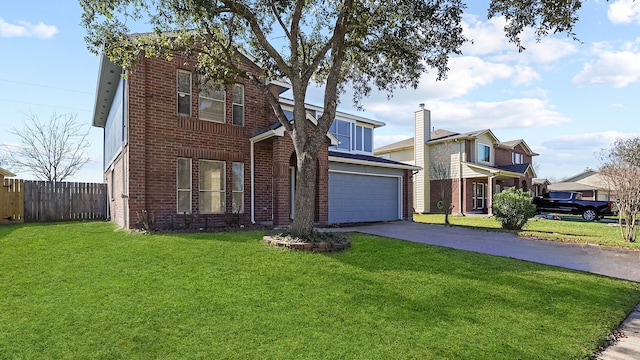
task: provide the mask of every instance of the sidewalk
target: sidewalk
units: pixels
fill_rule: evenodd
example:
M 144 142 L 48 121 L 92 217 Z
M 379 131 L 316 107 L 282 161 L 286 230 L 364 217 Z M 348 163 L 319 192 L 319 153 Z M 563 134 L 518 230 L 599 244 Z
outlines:
M 588 244 L 574 244 L 522 238 L 508 233 L 492 232 L 462 228 L 402 221 L 336 229 L 331 231 L 357 232 L 440 246 L 512 258 L 583 271 L 632 281 L 640 282 L 640 251 L 607 248 Z M 617 360 L 640 359 L 640 303 L 624 321 L 618 330 L 627 336 L 619 339 L 617 343 L 607 348 L 598 358 L 604 360 Z

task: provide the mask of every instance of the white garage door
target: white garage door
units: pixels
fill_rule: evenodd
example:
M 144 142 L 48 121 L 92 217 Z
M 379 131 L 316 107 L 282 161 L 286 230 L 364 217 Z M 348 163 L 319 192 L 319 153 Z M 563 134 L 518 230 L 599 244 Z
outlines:
M 401 218 L 400 209 L 400 177 L 377 176 L 334 172 L 329 172 L 329 208 L 328 219 L 330 223 L 364 222 L 397 220 Z

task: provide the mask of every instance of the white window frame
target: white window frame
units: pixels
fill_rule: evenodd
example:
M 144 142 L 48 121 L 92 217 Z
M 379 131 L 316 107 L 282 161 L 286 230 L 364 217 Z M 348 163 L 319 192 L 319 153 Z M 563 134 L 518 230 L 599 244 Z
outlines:
M 226 212 L 226 162 L 224 161 L 201 159 L 199 161 L 199 195 L 200 193 L 199 200 L 200 207 L 199 212 L 202 214 L 222 214 Z M 202 187 L 202 175 L 203 177 L 202 164 L 208 162 L 218 163 L 222 164 L 221 177 L 221 189 L 216 190 L 208 189 L 203 190 Z M 203 211 L 202 206 L 202 198 L 201 194 L 208 192 L 217 192 L 221 194 L 221 211 L 217 212 Z
M 223 110 L 222 115 L 222 119 L 217 119 L 204 117 L 202 112 L 200 111 L 199 112 L 199 119 L 219 123 L 226 123 L 226 90 L 223 84 L 217 84 L 213 86 L 221 87 L 222 95 L 222 99 L 218 99 L 211 97 L 207 96 L 201 90 L 199 93 L 199 110 L 200 110 L 201 106 L 201 99 L 205 99 L 213 102 L 222 103 Z
M 244 84 L 234 84 L 232 90 L 233 91 L 232 96 L 232 124 L 238 126 L 244 126 L 244 121 L 245 117 L 244 110 L 245 97 Z M 237 107 L 241 108 L 241 122 L 236 124 L 235 110 Z M 241 98 L 242 103 L 237 103 L 235 97 L 236 89 L 241 89 L 242 93 Z
M 366 154 L 373 155 L 373 127 L 363 124 L 359 124 L 355 121 L 347 120 L 336 118 L 333 122 L 341 121 L 349 124 L 349 140 L 348 149 L 336 146 L 332 146 L 331 149 L 337 151 L 355 153 Z M 365 129 L 371 129 L 371 151 L 365 151 Z M 331 133 L 337 137 L 342 136 L 346 136 L 346 134 L 338 134 L 337 132 L 338 126 L 336 122 L 336 133 Z M 360 140 L 361 146 L 360 150 L 357 148 L 358 140 Z M 361 130 L 360 134 L 358 134 L 358 128 L 362 129 Z
M 243 214 L 244 212 L 244 163 L 240 162 L 232 162 L 232 213 L 238 213 Z M 242 169 L 241 178 L 242 189 L 238 190 L 234 189 L 236 173 L 234 170 L 234 168 L 239 165 L 240 165 Z M 233 205 L 234 197 L 237 193 L 241 195 L 240 207 L 239 212 L 235 210 Z
M 523 162 L 523 155 L 519 153 L 513 152 L 512 155 L 512 164 L 522 164 Z
M 487 202 L 487 192 L 488 184 L 484 183 L 479 183 L 473 182 L 473 192 L 472 205 L 474 210 L 480 210 L 484 209 Z M 479 197 L 478 190 L 482 188 L 482 193 Z
M 492 147 L 489 145 L 482 143 L 478 143 L 478 148 L 477 146 L 478 155 L 477 153 L 478 158 L 478 162 L 489 163 L 491 162 L 492 152 Z M 484 151 L 481 151 L 482 146 L 483 147 L 485 147 L 489 149 L 489 156 L 487 160 L 482 159 L 481 156 L 484 155 Z
M 184 213 L 191 214 L 192 210 L 192 180 L 193 182 L 192 175 L 192 158 L 186 158 L 178 157 L 176 163 L 176 210 L 179 215 Z M 189 165 L 188 173 L 189 177 L 188 188 L 180 188 L 180 169 L 179 162 L 182 160 L 187 160 Z M 180 211 L 179 196 L 181 192 L 188 192 L 189 196 L 188 195 L 189 203 L 189 211 Z
M 176 108 L 178 115 L 183 116 L 190 117 L 192 113 L 191 105 L 192 100 L 191 95 L 192 97 L 192 86 L 193 88 L 192 79 L 192 73 L 186 70 L 178 69 L 176 75 L 176 88 L 177 94 L 176 101 L 177 99 Z M 180 84 L 179 80 L 180 74 L 188 74 L 189 78 L 189 92 L 180 91 Z M 179 100 L 182 95 L 182 97 L 189 96 L 189 102 L 188 113 L 180 112 L 180 102 Z

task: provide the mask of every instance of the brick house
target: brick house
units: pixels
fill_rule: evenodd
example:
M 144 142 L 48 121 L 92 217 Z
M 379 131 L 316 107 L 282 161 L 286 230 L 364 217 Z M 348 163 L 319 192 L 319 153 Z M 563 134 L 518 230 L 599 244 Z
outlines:
M 415 137 L 375 149 L 374 155 L 409 164 L 414 164 L 424 169 L 414 177 L 415 195 L 415 211 L 419 213 L 442 212 L 442 186 L 451 195 L 452 213 L 491 213 L 492 195 L 498 193 L 508 187 L 514 187 L 533 192 L 539 185 L 532 182 L 536 175 L 532 165 L 533 157 L 537 156 L 522 139 L 504 142 L 500 142 L 491 130 L 487 129 L 465 133 L 460 133 L 439 129 L 432 131 L 430 111 L 422 106 L 415 114 Z M 445 170 L 446 176 L 438 176 L 435 172 L 436 158 Z M 435 154 L 445 154 L 439 157 Z
M 281 225 L 290 224 L 293 214 L 293 190 L 295 186 L 295 155 L 292 141 L 278 122 L 264 95 L 253 85 L 240 79 L 232 86 L 198 90 L 196 73 L 178 55 L 173 61 L 157 58 L 142 58 L 134 67 L 126 71 L 103 57 L 100 65 L 93 125 L 104 129 L 104 177 L 108 186 L 111 220 L 125 228 L 141 227 L 143 214 L 152 214 L 157 228 L 221 226 L 233 222 Z M 315 215 L 317 224 L 412 219 L 412 174 L 418 167 L 373 157 L 373 129 L 385 125 L 380 121 L 338 112 L 331 131 L 327 136 L 327 146 L 318 154 Z M 281 95 L 290 88 L 287 83 L 273 81 L 270 85 L 274 93 Z M 308 120 L 313 121 L 324 110 L 320 107 L 307 105 Z M 292 101 L 280 96 L 280 102 L 286 114 L 292 114 Z M 247 59 L 247 66 L 255 66 Z

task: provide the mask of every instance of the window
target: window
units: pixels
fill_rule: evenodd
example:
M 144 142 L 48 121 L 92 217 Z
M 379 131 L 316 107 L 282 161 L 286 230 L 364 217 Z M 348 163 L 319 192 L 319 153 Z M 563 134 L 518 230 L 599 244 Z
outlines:
M 225 162 L 208 160 L 199 160 L 199 203 L 200 213 L 225 213 Z
M 115 193 L 115 173 L 113 167 L 110 172 L 110 196 L 111 200 L 114 200 L 115 198 L 114 191 Z
M 349 150 L 357 152 L 365 152 L 372 153 L 373 134 L 373 130 L 374 129 L 354 124 L 356 123 L 336 119 L 330 128 L 330 132 L 336 136 L 340 143 L 337 147 L 333 147 L 334 149 Z
M 522 154 L 517 153 L 513 152 L 515 153 L 512 153 L 512 163 L 515 164 L 522 164 L 523 160 L 523 158 Z
M 191 116 L 191 94 L 192 90 L 191 86 L 191 72 L 183 70 L 177 70 L 177 92 L 178 114 L 184 116 Z
M 202 119 L 221 123 L 225 123 L 225 90 L 224 85 L 218 84 L 206 89 L 201 90 L 199 96 L 199 118 Z
M 367 152 L 371 153 L 373 150 L 372 146 L 373 142 L 373 130 L 374 129 L 365 127 L 363 137 L 364 135 L 364 151 Z
M 242 126 L 244 123 L 244 86 L 240 84 L 235 84 L 233 87 L 233 120 L 232 120 L 234 125 Z
M 483 162 L 490 162 L 491 156 L 491 148 L 487 145 L 483 144 L 479 144 L 478 147 L 478 161 Z
M 486 194 L 487 184 L 485 183 L 473 183 L 473 209 L 483 209 L 485 208 L 486 198 Z
M 350 150 L 351 146 L 351 127 L 349 122 L 336 119 L 330 128 L 330 132 L 334 134 L 339 141 L 339 145 L 337 145 L 337 149 Z
M 177 213 L 191 213 L 192 204 L 191 203 L 192 174 L 192 162 L 190 158 L 177 158 Z
M 244 213 L 244 163 L 233 162 L 232 165 L 232 170 L 233 174 L 232 179 L 233 186 L 232 187 L 232 209 L 233 213 Z

